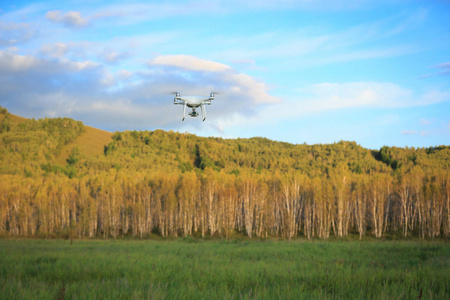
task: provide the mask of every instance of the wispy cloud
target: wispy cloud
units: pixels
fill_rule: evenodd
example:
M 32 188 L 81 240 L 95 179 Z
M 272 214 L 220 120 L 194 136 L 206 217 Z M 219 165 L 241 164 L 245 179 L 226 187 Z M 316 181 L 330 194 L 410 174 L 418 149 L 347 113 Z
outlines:
M 8 23 L 0 21 L 0 46 L 11 46 L 19 44 L 27 41 L 31 39 L 36 33 L 36 29 L 32 28 L 29 23 L 16 23 L 8 22 Z
M 432 132 L 428 131 L 420 130 L 422 131 L 410 130 L 404 130 L 400 133 L 403 135 L 418 135 L 422 137 L 424 137 L 428 136 L 432 134 Z
M 207 1 L 203 2 L 199 1 L 181 1 L 177 3 L 162 1 L 163 2 L 149 3 L 132 3 L 124 5 L 125 4 L 113 4 L 95 9 L 90 17 L 90 20 L 95 21 L 114 22 L 114 24 L 129 25 L 147 21 L 158 20 L 170 17 L 177 17 L 191 15 L 217 14 L 223 12 L 225 9 L 220 2 L 212 1 Z
M 450 101 L 450 93 L 435 91 L 431 91 L 417 95 L 413 91 L 403 88 L 397 84 L 385 82 L 351 82 L 349 83 L 323 83 L 310 86 L 303 90 L 304 98 L 302 102 L 306 103 L 318 110 L 326 110 L 347 108 L 360 107 L 382 107 L 386 108 L 407 107 L 427 105 L 446 101 Z
M 419 78 L 423 79 L 424 78 L 429 78 L 435 76 L 446 76 L 450 75 L 450 63 L 442 63 L 440 64 L 434 65 L 429 67 L 429 69 L 432 69 L 433 71 L 433 72 L 426 74 L 420 76 Z M 438 72 L 434 71 L 435 69 L 439 70 Z
M 370 1 L 334 1 L 331 3 L 328 1 L 311 1 L 307 0 L 303 1 L 284 0 L 275 2 L 271 1 L 233 1 L 210 0 L 208 1 L 178 1 L 175 3 L 160 1 L 162 2 L 145 3 L 113 4 L 95 9 L 89 19 L 93 21 L 96 20 L 113 20 L 117 24 L 131 24 L 170 17 L 174 18 L 187 15 L 192 16 L 233 14 L 237 9 L 241 12 L 267 11 L 282 10 L 290 10 L 294 9 L 299 11 L 310 10 L 331 10 L 358 9 L 365 8 Z
M 422 125 L 429 125 L 431 123 L 430 120 L 426 119 L 427 118 L 423 118 L 421 119 L 420 119 L 419 123 Z
M 275 123 L 292 121 L 307 116 L 319 116 L 324 113 L 334 111 L 337 113 L 350 109 L 361 108 L 369 109 L 374 108 L 386 109 L 395 108 L 400 109 L 409 107 L 424 106 L 441 102 L 450 101 L 450 94 L 445 92 L 431 91 L 419 94 L 398 85 L 392 83 L 382 82 L 350 82 L 348 83 L 324 83 L 312 85 L 295 91 L 296 97 L 284 97 L 281 102 L 264 106 L 258 108 L 258 112 L 250 117 L 246 116 L 234 115 L 228 118 L 224 118 L 220 121 L 221 127 L 225 128 L 250 127 L 258 127 L 268 122 L 268 116 L 270 116 L 270 122 Z M 413 134 L 412 131 L 406 130 L 402 134 Z M 392 116 L 388 122 L 392 124 Z
M 435 68 L 437 68 L 441 70 L 438 74 L 441 75 L 450 75 L 450 63 L 441 63 L 443 64 L 436 65 Z
M 315 26 L 303 26 L 297 29 L 289 31 L 275 29 L 271 31 L 267 31 L 249 36 L 234 35 L 229 37 L 223 36 L 212 38 L 211 42 L 221 46 L 225 50 L 213 52 L 216 57 L 230 57 L 231 61 L 244 59 L 251 60 L 273 60 L 281 62 L 281 66 L 286 69 L 327 65 L 339 63 L 397 57 L 423 51 L 427 46 L 420 43 L 409 41 L 405 43 L 402 37 L 418 27 L 426 20 L 427 13 L 420 9 L 411 16 L 402 14 L 375 20 L 371 20 L 355 25 L 336 28 L 328 27 L 320 23 Z
M 128 58 L 130 55 L 130 53 L 128 52 L 117 52 L 106 49 L 100 53 L 99 56 L 101 60 L 107 63 L 115 63 L 124 59 Z
M 82 17 L 80 12 L 72 11 L 65 13 L 59 10 L 54 10 L 46 13 L 46 17 L 47 19 L 56 23 L 60 23 L 64 25 L 64 26 L 77 28 L 82 27 L 89 25 L 89 21 L 86 18 Z
M 413 130 L 403 130 L 401 133 L 404 135 L 413 135 L 417 133 L 417 131 Z

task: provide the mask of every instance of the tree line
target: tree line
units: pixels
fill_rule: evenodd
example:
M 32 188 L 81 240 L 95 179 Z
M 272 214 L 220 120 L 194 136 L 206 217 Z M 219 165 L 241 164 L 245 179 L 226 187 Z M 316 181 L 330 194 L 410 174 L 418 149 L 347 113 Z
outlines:
M 239 139 L 201 138 L 191 134 L 161 131 L 131 131 L 115 133 L 110 144 L 105 146 L 104 154 L 98 157 L 85 156 L 76 149 L 76 137 L 84 132 L 82 123 L 67 119 L 28 120 L 26 125 L 8 123 L 2 120 L 4 130 L 0 134 L 0 160 L 4 166 L 0 170 L 0 234 L 14 236 L 57 236 L 114 238 L 124 236 L 144 238 L 156 234 L 163 236 L 213 236 L 230 238 L 238 234 L 261 238 L 272 237 L 293 238 L 299 236 L 314 238 L 344 237 L 351 234 L 381 238 L 387 235 L 416 236 L 423 238 L 448 238 L 450 233 L 450 147 L 410 148 L 384 147 L 378 151 L 365 149 L 353 142 L 341 142 L 329 145 L 295 145 L 267 140 L 263 138 Z M 55 157 L 62 145 L 73 145 L 73 149 L 64 166 L 55 164 Z M 38 131 L 39 137 L 25 140 L 24 136 L 32 136 Z
M 79 237 L 114 237 L 129 235 L 142 238 L 155 233 L 165 236 L 184 236 L 196 234 L 206 236 L 232 237 L 237 231 L 252 237 L 279 236 L 289 238 L 299 236 L 327 238 L 331 235 L 343 237 L 356 232 L 361 237 L 371 235 L 380 238 L 391 232 L 401 232 L 402 236 L 417 235 L 423 238 L 448 237 L 450 233 L 450 177 L 448 172 L 440 172 L 430 175 L 415 167 L 407 173 L 393 177 L 388 174 L 353 174 L 339 165 L 327 178 L 310 178 L 301 173 L 281 174 L 254 174 L 243 172 L 237 176 L 208 169 L 202 173 L 191 171 L 180 173 L 157 172 L 153 174 L 120 172 L 115 169 L 89 177 L 73 178 L 51 174 L 43 178 L 26 178 L 15 175 L 2 175 L 0 191 L 0 233 L 15 236 L 35 236 L 60 235 L 68 232 Z

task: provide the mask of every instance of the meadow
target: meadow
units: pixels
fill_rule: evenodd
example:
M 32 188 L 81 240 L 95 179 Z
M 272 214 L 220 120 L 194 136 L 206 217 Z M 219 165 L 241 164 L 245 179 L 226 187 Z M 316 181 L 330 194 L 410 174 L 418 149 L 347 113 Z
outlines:
M 0 239 L 0 299 L 229 299 L 323 299 L 327 298 L 360 299 L 450 299 L 450 248 L 447 241 L 422 241 L 414 240 L 392 241 L 294 240 L 266 240 L 262 241 L 242 240 L 202 240 L 188 237 L 183 239 L 165 240 L 66 240 Z

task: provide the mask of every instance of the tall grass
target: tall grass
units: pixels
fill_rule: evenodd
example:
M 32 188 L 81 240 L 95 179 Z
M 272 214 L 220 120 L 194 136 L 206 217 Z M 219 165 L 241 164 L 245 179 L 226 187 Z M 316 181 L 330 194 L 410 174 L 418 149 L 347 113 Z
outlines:
M 191 239 L 181 239 L 172 241 L 136 240 L 86 240 L 70 242 L 62 240 L 0 240 L 0 299 L 198 299 L 202 298 L 215 299 L 270 299 L 274 298 L 293 299 L 339 298 L 366 299 L 376 298 L 397 299 L 414 299 L 421 295 L 425 299 L 450 299 L 450 279 L 448 273 L 450 266 L 450 249 L 447 242 L 385 241 L 270 241 L 206 241 Z

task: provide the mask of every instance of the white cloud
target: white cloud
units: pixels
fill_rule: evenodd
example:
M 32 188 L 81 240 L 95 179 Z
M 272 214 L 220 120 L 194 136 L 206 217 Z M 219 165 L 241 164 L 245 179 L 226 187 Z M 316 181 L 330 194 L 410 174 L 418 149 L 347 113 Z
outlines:
M 76 98 L 84 93 L 94 92 L 93 87 L 101 85 L 101 81 L 104 76 L 104 70 L 96 64 L 90 61 L 78 62 L 64 60 L 48 59 L 44 59 L 28 55 L 21 55 L 5 51 L 0 51 L 0 91 L 0 100 L 11 108 L 23 109 L 27 112 L 23 115 L 26 116 L 31 112 L 27 109 L 35 110 L 38 114 L 48 110 L 55 110 L 58 106 L 55 102 L 57 98 L 60 99 Z
M 41 51 L 51 54 L 51 59 L 45 59 L 32 56 L 21 55 L 4 51 L 0 52 L 0 72 L 6 75 L 0 77 L 0 98 L 2 105 L 13 111 L 18 109 L 25 111 L 24 116 L 29 116 L 31 108 L 34 117 L 55 116 L 67 116 L 84 121 L 87 124 L 109 130 L 140 129 L 156 128 L 175 129 L 185 126 L 200 128 L 202 123 L 197 120 L 187 120 L 181 124 L 181 107 L 173 105 L 169 91 L 178 90 L 184 94 L 203 94 L 208 95 L 211 90 L 223 92 L 217 96 L 212 106 L 208 107 L 208 125 L 217 132 L 220 128 L 220 120 L 236 115 L 244 119 L 255 114 L 258 108 L 266 103 L 275 103 L 278 99 L 270 95 L 266 84 L 246 74 L 240 73 L 227 65 L 194 57 L 177 57 L 170 61 L 171 56 L 159 57 L 146 65 L 147 69 L 136 71 L 121 69 L 114 71 L 107 66 L 89 61 L 71 61 L 66 58 L 66 44 L 57 44 Z
M 252 77 L 248 75 L 244 74 L 231 74 L 224 79 L 228 79 L 231 83 L 235 82 L 235 85 L 231 87 L 231 90 L 236 93 L 247 94 L 250 99 L 252 99 L 252 103 L 277 103 L 281 100 L 268 94 L 269 89 L 267 85 L 263 82 L 257 81 Z
M 66 55 L 69 50 L 69 49 L 68 45 L 60 42 L 58 42 L 54 44 L 47 44 L 42 46 L 41 48 L 41 52 L 50 57 L 61 58 L 62 58 Z
M 226 98 L 230 98 L 229 101 L 234 102 L 233 98 L 238 99 L 244 103 L 275 103 L 280 100 L 272 96 L 268 93 L 269 89 L 265 83 L 257 80 L 247 74 L 239 73 L 228 65 L 187 55 L 163 55 L 155 58 L 148 62 L 148 67 L 158 66 L 169 67 L 173 67 L 188 71 L 188 77 L 193 78 L 200 77 L 204 78 L 209 77 L 211 82 L 215 82 L 211 88 L 226 92 Z M 207 77 L 203 73 L 208 73 Z
M 85 61 L 79 62 L 63 59 L 56 61 L 38 58 L 31 55 L 21 55 L 6 51 L 0 51 L 0 71 L 5 72 L 4 74 L 12 76 L 17 72 L 33 72 L 43 74 L 59 73 L 62 69 L 66 72 L 76 72 L 88 69 L 92 69 L 98 67 L 99 65 L 91 61 Z
M 52 11 L 48 11 L 46 14 L 46 18 L 51 21 L 58 23 L 60 23 L 68 27 L 83 27 L 88 25 L 89 21 L 85 18 L 82 17 L 80 12 L 72 11 L 70 11 L 64 14 L 59 10 L 56 10 Z
M 0 78 L 0 98 L 10 110 L 11 103 L 22 109 L 30 107 L 41 116 L 51 116 L 66 115 L 83 121 L 87 124 L 109 130 L 140 129 L 160 128 L 182 130 L 187 128 L 210 134 L 228 135 L 231 128 L 256 128 L 261 125 L 273 124 L 296 119 L 300 116 L 317 114 L 327 111 L 359 107 L 398 108 L 425 105 L 450 100 L 449 94 L 438 91 L 432 91 L 420 95 L 393 83 L 381 82 L 322 83 L 295 90 L 294 94 L 281 100 L 269 94 L 269 88 L 266 83 L 246 74 L 237 72 L 234 68 L 222 63 L 185 55 L 170 55 L 158 56 L 148 62 L 145 69 L 131 71 L 123 68 L 116 71 L 109 70 L 107 65 L 103 65 L 89 61 L 72 61 L 65 58 L 66 44 L 57 44 L 47 49 L 49 54 L 53 52 L 52 59 L 45 59 L 3 51 L 0 52 L 0 72 L 7 74 Z M 207 107 L 209 128 L 206 132 L 198 120 L 188 118 L 184 123 L 180 123 L 181 107 L 172 105 L 170 91 L 179 90 L 182 94 L 208 94 L 212 90 L 221 92 L 212 105 Z M 409 130 L 403 134 L 413 134 Z
M 207 60 L 197 58 L 193 56 L 187 55 L 163 55 L 155 58 L 148 63 L 151 65 L 161 65 L 178 67 L 187 70 L 196 71 L 219 72 L 228 71 L 232 68 L 224 64 Z
M 118 73 L 118 77 L 122 80 L 126 80 L 131 78 L 133 75 L 133 73 L 127 70 L 120 70 Z
M 9 71 L 15 72 L 26 71 L 32 68 L 36 68 L 40 64 L 39 60 L 31 56 L 19 55 L 15 54 L 5 51 L 0 51 L 0 71 L 7 72 L 11 72 Z

